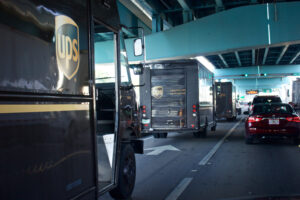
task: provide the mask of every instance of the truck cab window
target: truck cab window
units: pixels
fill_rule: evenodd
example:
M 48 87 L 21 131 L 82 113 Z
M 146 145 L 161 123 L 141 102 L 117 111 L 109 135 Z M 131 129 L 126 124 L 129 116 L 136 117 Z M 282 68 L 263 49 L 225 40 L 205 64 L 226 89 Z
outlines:
M 121 85 L 129 85 L 131 84 L 131 80 L 129 68 L 128 59 L 126 49 L 124 38 L 124 35 L 122 31 L 120 33 L 120 52 L 121 70 Z

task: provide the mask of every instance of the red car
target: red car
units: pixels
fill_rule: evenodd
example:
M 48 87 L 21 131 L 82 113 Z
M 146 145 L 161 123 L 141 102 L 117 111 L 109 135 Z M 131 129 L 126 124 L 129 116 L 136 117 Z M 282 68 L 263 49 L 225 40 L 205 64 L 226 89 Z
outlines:
M 300 133 L 300 117 L 296 113 L 294 109 L 288 104 L 280 103 L 271 103 L 269 104 L 255 104 L 250 114 L 247 118 L 245 122 L 245 133 L 246 131 L 245 139 L 245 143 L 249 144 L 253 143 L 254 139 L 267 138 L 282 138 L 287 137 L 293 139 L 294 143 L 298 144 L 298 137 Z

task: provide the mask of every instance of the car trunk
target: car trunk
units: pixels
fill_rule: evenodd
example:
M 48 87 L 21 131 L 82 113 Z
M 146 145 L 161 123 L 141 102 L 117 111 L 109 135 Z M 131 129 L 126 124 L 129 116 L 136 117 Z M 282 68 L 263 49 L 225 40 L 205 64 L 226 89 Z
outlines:
M 256 119 L 257 119 L 261 120 L 256 122 L 251 122 L 251 126 L 249 126 L 250 130 L 250 132 L 255 131 L 255 133 L 271 133 L 269 134 L 276 133 L 287 133 L 285 134 L 293 133 L 297 133 L 298 129 L 297 128 L 297 123 L 289 121 L 285 118 L 292 117 L 294 116 L 291 114 L 265 114 L 263 115 L 255 115 Z

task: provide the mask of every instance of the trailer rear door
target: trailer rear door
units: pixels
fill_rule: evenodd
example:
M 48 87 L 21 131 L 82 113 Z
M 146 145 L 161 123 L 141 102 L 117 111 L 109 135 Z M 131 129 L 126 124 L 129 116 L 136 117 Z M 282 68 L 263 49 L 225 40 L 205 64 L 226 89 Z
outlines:
M 151 86 L 152 118 L 152 128 L 165 129 L 169 129 L 182 128 L 186 127 L 186 77 L 184 69 L 171 69 L 173 70 L 165 69 L 156 69 L 151 71 Z

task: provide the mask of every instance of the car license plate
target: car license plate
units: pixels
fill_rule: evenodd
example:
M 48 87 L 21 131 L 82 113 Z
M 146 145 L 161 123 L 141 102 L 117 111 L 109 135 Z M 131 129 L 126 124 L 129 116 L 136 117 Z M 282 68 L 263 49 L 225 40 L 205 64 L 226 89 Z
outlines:
M 279 125 L 279 119 L 269 119 L 269 125 Z
M 149 124 L 150 123 L 150 119 L 142 119 L 142 124 Z

